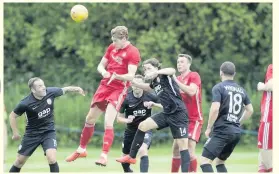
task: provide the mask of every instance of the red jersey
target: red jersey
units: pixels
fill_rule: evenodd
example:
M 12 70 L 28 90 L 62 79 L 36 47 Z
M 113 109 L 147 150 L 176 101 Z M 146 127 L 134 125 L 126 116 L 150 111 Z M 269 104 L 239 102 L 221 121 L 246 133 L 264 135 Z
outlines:
M 263 94 L 261 102 L 261 122 L 272 122 L 272 91 L 264 91 Z M 267 83 L 272 77 L 273 67 L 272 69 L 272 64 L 270 64 L 267 69 L 267 70 L 265 78 L 265 83 Z
M 198 73 L 196 72 L 189 72 L 183 79 L 182 75 L 178 76 L 177 79 L 182 83 L 188 86 L 192 83 L 196 84 L 198 88 L 196 94 L 192 96 L 190 96 L 187 94 L 181 91 L 182 100 L 183 100 L 185 104 L 188 111 L 189 119 L 189 121 L 197 121 L 197 120 L 201 121 L 203 120 L 202 113 L 201 102 L 202 98 L 202 94 L 201 79 Z
M 127 74 L 128 72 L 128 65 L 138 65 L 141 59 L 140 60 L 140 55 L 139 51 L 136 47 L 131 44 L 127 45 L 126 47 L 122 49 L 116 50 L 114 44 L 112 43 L 108 47 L 104 56 L 108 61 L 107 65 L 106 70 L 112 74 L 115 72 L 115 73 L 120 75 L 123 74 Z M 110 86 L 118 88 L 121 86 L 129 86 L 124 82 L 120 80 L 114 80 L 108 85 Z M 105 78 L 100 82 L 103 84 L 107 84 L 109 78 Z

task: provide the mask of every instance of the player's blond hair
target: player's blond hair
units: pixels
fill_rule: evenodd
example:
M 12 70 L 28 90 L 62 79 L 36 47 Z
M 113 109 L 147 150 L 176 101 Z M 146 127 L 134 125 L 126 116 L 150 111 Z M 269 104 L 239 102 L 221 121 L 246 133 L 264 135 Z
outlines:
M 111 30 L 111 36 L 121 39 L 125 38 L 128 39 L 128 28 L 125 26 L 118 26 L 114 28 Z
M 28 87 L 31 89 L 33 86 L 35 82 L 35 81 L 39 80 L 43 80 L 42 79 L 38 77 L 34 77 L 30 79 L 29 79 L 28 83 Z

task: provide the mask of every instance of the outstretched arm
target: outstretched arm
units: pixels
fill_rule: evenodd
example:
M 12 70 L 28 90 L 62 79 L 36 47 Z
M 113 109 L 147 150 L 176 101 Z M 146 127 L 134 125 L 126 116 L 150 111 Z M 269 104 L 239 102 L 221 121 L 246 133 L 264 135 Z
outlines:
M 268 80 L 267 83 L 265 83 L 259 82 L 257 86 L 258 91 L 273 91 L 273 82 L 272 78 Z
M 130 65 L 132 64 L 128 65 L 128 73 L 126 74 L 121 74 L 121 75 L 114 73 L 115 75 L 115 79 L 117 79 L 123 81 L 132 81 L 134 77 L 137 70 L 137 65 Z
M 181 90 L 182 91 L 190 96 L 194 96 L 196 93 L 198 89 L 198 86 L 194 83 L 190 83 L 190 85 L 186 85 L 179 81 L 175 75 L 173 75 L 175 81 L 178 85 Z
M 63 92 L 63 94 L 65 94 L 71 92 L 78 93 L 84 96 L 85 96 L 85 94 L 82 88 L 75 86 L 67 86 L 69 87 L 64 87 L 62 88 Z
M 146 91 L 151 92 L 152 90 L 152 88 L 151 88 L 149 83 L 139 83 L 133 80 L 132 82 L 132 86 L 134 86 L 142 89 Z
M 159 69 L 161 70 L 151 72 L 145 75 L 145 78 L 146 80 L 153 79 L 159 75 L 168 75 L 170 76 L 175 74 L 176 70 L 173 68 L 166 68 L 162 69 Z

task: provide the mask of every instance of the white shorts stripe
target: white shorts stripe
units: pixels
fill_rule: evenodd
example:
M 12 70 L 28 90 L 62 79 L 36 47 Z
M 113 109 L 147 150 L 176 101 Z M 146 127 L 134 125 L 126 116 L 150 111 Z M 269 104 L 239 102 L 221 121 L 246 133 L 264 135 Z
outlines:
M 268 121 L 269 109 L 270 105 L 271 95 L 272 95 L 271 92 L 267 92 L 265 103 L 264 112 L 263 121 L 266 122 Z
M 197 129 L 199 125 L 199 123 L 200 122 L 196 121 L 194 129 L 192 136 L 193 139 L 195 140 L 196 139 Z

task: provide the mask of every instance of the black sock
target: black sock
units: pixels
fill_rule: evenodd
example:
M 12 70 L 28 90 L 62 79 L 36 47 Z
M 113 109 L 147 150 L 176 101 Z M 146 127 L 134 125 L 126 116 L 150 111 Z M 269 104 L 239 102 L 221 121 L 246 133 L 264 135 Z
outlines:
M 181 172 L 188 172 L 190 163 L 190 157 L 188 149 L 186 150 L 180 151 L 181 159 Z
M 128 163 L 121 163 L 122 166 L 125 173 L 128 172 L 133 172 L 130 168 L 130 164 Z
M 144 140 L 145 132 L 142 131 L 138 129 L 136 133 L 131 147 L 130 154 L 129 153 L 130 157 L 135 158 L 136 158 L 136 156 L 138 152 L 138 151 L 142 144 Z
M 218 164 L 220 165 L 216 165 L 217 172 L 221 173 L 222 172 L 227 172 L 227 170 L 224 164 Z
M 140 166 L 140 172 L 143 173 L 147 173 L 148 171 L 149 164 L 149 160 L 148 156 L 143 156 L 141 157 Z
M 59 173 L 59 167 L 57 162 L 53 163 L 55 164 L 49 164 L 50 168 L 50 172 L 54 172 Z
M 19 173 L 21 169 L 22 168 L 19 168 L 13 165 L 10 170 L 9 173 L 14 173 L 18 172 Z
M 204 173 L 207 172 L 214 172 L 211 164 L 204 164 L 199 166 L 201 167 L 201 168 Z

